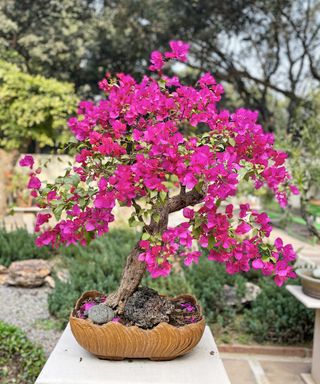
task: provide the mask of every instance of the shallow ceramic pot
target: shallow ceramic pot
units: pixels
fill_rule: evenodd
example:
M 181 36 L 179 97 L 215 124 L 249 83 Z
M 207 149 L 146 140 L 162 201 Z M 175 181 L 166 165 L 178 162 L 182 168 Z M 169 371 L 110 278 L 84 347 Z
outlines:
M 111 322 L 101 325 L 96 325 L 91 320 L 76 318 L 75 313 L 79 308 L 82 301 L 90 297 L 102 296 L 98 291 L 88 291 L 83 294 L 77 302 L 75 308 L 70 316 L 70 322 L 72 333 L 79 344 L 86 350 L 100 358 L 112 360 L 121 360 L 125 358 L 147 358 L 151 360 L 171 360 L 177 357 L 185 354 L 192 350 L 199 342 L 203 334 L 205 327 L 205 321 L 203 317 L 199 322 L 185 325 L 181 327 L 176 327 L 164 322 L 149 330 L 142 329 L 136 326 L 126 326 L 117 322 Z M 182 295 L 171 300 L 177 300 L 185 298 L 194 304 L 198 304 L 193 296 L 187 295 Z
M 320 299 L 320 279 L 315 279 L 317 278 L 312 277 L 312 270 L 310 269 L 305 269 L 301 268 L 296 270 L 297 275 L 301 278 L 303 292 L 307 295 L 317 299 Z

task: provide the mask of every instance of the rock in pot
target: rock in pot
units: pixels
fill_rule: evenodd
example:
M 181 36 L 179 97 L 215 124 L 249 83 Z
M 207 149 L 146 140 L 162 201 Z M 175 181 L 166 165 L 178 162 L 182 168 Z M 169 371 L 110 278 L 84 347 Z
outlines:
M 88 318 L 92 320 L 95 324 L 102 324 L 106 323 L 110 321 L 114 318 L 115 314 L 113 310 L 109 307 L 103 303 L 97 305 L 95 305 L 88 310 Z

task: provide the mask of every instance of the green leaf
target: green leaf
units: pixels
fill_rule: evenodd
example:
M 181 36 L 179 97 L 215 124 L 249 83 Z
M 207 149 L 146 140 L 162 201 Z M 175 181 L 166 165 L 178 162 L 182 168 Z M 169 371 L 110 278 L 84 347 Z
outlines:
M 210 236 L 208 240 L 208 249 L 212 249 L 214 246 L 216 242 L 216 241 L 215 237 L 211 236 Z
M 166 200 L 167 194 L 166 192 L 162 191 L 160 193 L 160 200 L 163 202 Z
M 147 232 L 144 232 L 142 235 L 141 239 L 143 240 L 147 240 L 150 239 L 151 235 Z
M 141 224 L 141 223 L 135 216 L 131 216 L 128 221 L 130 227 L 135 227 Z
M 159 223 L 160 219 L 160 214 L 158 213 L 154 213 L 152 216 L 153 220 L 157 223 Z
M 234 147 L 236 144 L 235 140 L 233 139 L 235 138 L 230 137 L 229 140 L 230 145 Z

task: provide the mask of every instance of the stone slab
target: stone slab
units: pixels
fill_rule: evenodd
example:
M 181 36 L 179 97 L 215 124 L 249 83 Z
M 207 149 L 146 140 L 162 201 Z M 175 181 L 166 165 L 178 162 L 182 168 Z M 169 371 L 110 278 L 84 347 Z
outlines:
M 253 373 L 247 360 L 233 359 L 223 359 L 224 364 L 231 381 L 231 383 L 238 384 L 256 384 L 256 381 Z
M 320 300 L 315 298 L 313 298 L 303 293 L 302 288 L 301 286 L 295 285 L 287 285 L 286 287 L 289 292 L 294 296 L 297 297 L 295 298 L 307 307 L 307 308 L 316 309 L 320 309 Z
M 315 384 L 315 383 L 311 375 L 309 374 L 301 374 L 302 379 L 305 384 Z
M 171 361 L 166 361 L 154 362 L 144 359 L 140 359 L 116 361 L 99 360 L 79 346 L 74 338 L 68 325 L 40 374 L 35 384 L 153 384 L 204 384 L 208 383 L 217 384 L 231 384 L 224 367 L 214 340 L 209 327 L 206 327 L 204 334 L 200 342 L 193 351 L 186 355 Z

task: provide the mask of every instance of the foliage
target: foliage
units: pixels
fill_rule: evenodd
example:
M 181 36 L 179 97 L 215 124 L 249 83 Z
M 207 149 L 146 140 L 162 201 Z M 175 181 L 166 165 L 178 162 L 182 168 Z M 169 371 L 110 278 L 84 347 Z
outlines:
M 146 77 L 138 84 L 130 75 L 118 74 L 115 80 L 108 75 L 99 83 L 107 97 L 96 105 L 91 102 L 80 102 L 77 118 L 70 118 L 69 125 L 77 142 L 75 146 L 77 153 L 72 166 L 52 184 L 41 185 L 37 170 L 30 173 L 28 186 L 33 196 L 38 196 L 38 206 L 51 208 L 58 223 L 50 227 L 37 238 L 37 246 L 79 243 L 84 245 L 94 238 L 108 232 L 110 222 L 114 220 L 112 212 L 117 201 L 120 205 L 133 206 L 134 211 L 129 220 L 130 226 L 143 226 L 140 248 L 139 261 L 146 263 L 147 270 L 152 277 L 166 276 L 171 272 L 173 255 L 178 255 L 186 265 L 197 263 L 201 253 L 192 249 L 192 240 L 198 240 L 200 245 L 209 250 L 208 259 L 224 263 L 231 274 L 252 269 L 261 269 L 265 275 L 274 274 L 277 285 L 282 285 L 287 278 L 295 276 L 290 264 L 296 257 L 291 245 L 285 245 L 279 238 L 272 245 L 267 240 L 271 231 L 270 220 L 266 214 L 250 209 L 249 204 L 242 204 L 238 214 L 234 214 L 232 203 L 220 209 L 220 203 L 235 195 L 241 179 L 251 180 L 257 190 L 265 184 L 276 196 L 281 206 L 286 206 L 288 191 L 297 192 L 284 165 L 287 154 L 274 150 L 272 137 L 264 132 L 257 122 L 257 113 L 239 108 L 233 115 L 227 111 L 218 113 L 216 107 L 224 91 L 211 74 L 207 73 L 201 76 L 194 87 L 183 85 L 177 77 L 169 78 L 163 74 L 164 67 L 170 59 L 186 63 L 189 45 L 181 41 L 170 41 L 170 51 L 162 53 L 158 51 L 152 52 L 150 70 L 158 76 Z M 180 133 L 181 123 L 196 127 L 201 123 L 206 125 L 207 131 L 191 137 Z M 186 221 L 173 228 L 167 228 L 169 213 L 182 210 Z M 52 215 L 39 213 L 37 217 L 36 232 L 51 219 Z M 19 164 L 33 169 L 35 160 L 30 156 L 25 156 Z M 188 207 L 203 203 L 200 209 L 196 211 Z M 173 188 L 178 188 L 181 192 L 170 197 Z
M 0 264 L 8 266 L 14 261 L 16 261 L 34 258 L 42 258 L 46 259 L 55 254 L 54 250 L 49 248 L 39 249 L 35 244 L 35 236 L 28 233 L 27 230 L 22 228 L 11 231 L 8 231 L 3 228 L 0 228 Z
M 284 343 L 300 343 L 312 340 L 314 321 L 314 311 L 306 308 L 293 297 L 284 287 L 276 289 L 270 280 L 266 279 L 259 282 L 262 291 L 252 305 L 252 309 L 245 311 L 244 324 L 247 332 L 253 335 L 257 342 L 261 342 L 268 341 Z M 294 283 L 291 280 L 290 284 Z
M 0 23 L 2 27 L 0 39 L 0 48 L 1 56 L 7 60 L 16 63 L 30 74 L 38 74 L 59 79 L 65 81 L 77 82 L 83 71 L 82 66 L 88 52 L 88 40 L 93 44 L 95 37 L 92 33 L 93 19 L 94 13 L 91 6 L 95 1 L 91 0 L 48 0 L 43 8 L 43 3 L 36 0 L 21 1 L 17 0 L 2 0 L 0 10 Z
M 56 147 L 66 142 L 69 138 L 68 132 L 65 128 L 65 119 L 75 111 L 77 101 L 72 84 L 59 82 L 53 79 L 47 79 L 41 76 L 33 76 L 23 72 L 16 66 L 0 60 L 0 124 L 1 128 L 0 133 L 0 146 L 6 149 L 18 149 L 26 151 L 31 142 L 35 139 L 40 148 L 46 146 Z
M 49 311 L 65 324 L 76 301 L 85 290 L 91 290 L 95 289 L 102 292 L 111 292 L 115 290 L 120 280 L 125 259 L 133 246 L 137 239 L 137 235 L 132 231 L 113 229 L 108 235 L 94 240 L 88 247 L 71 246 L 60 250 L 63 256 L 64 266 L 68 268 L 70 275 L 70 280 L 67 282 L 63 282 L 57 279 L 55 289 L 49 296 L 48 301 L 49 307 Z
M 243 2 L 227 0 L 222 3 L 218 0 L 192 2 L 184 0 L 139 0 L 98 1 L 88 0 L 47 0 L 45 9 L 38 0 L 21 1 L 17 0 L 2 0 L 0 10 L 0 23 L 2 27 L 0 38 L 0 53 L 9 61 L 19 64 L 30 73 L 43 75 L 73 82 L 80 92 L 96 89 L 97 78 L 107 71 L 131 73 L 141 78 L 150 46 L 164 46 L 171 38 L 192 41 L 192 76 L 200 71 L 212 71 L 219 81 L 224 81 L 233 87 L 243 104 L 260 112 L 260 119 L 268 130 L 275 130 L 274 103 L 269 103 L 268 98 L 275 95 L 274 101 L 279 102 L 280 97 L 286 100 L 286 118 L 283 126 L 289 133 L 295 108 L 301 103 L 312 79 L 315 89 L 320 78 L 318 45 L 320 34 L 318 24 L 320 7 L 316 0 L 273 1 L 251 0 Z M 251 69 L 254 62 L 256 70 Z
M 240 303 L 239 305 L 231 306 L 226 304 L 226 298 L 224 288 L 226 284 L 236 288 L 238 298 L 242 297 L 245 291 L 244 285 L 247 280 L 246 278 L 240 275 L 231 275 L 227 274 L 223 265 L 212 263 L 206 259 L 202 259 L 198 266 L 190 268 L 186 273 L 187 279 L 191 285 L 194 294 L 200 301 L 204 310 L 206 318 L 209 322 L 215 323 L 217 322 L 224 326 L 234 319 L 237 312 L 242 309 Z
M 43 349 L 41 347 L 33 345 L 28 339 L 25 333 L 18 328 L 0 321 L 0 380 L 2 383 L 33 384 L 40 372 L 46 360 Z
M 311 234 L 320 238 L 320 233 L 317 229 L 314 222 L 314 215 L 310 203 L 310 199 L 319 193 L 320 177 L 320 160 L 319 156 L 320 140 L 320 92 L 310 94 L 304 105 L 296 110 L 293 125 L 293 133 L 283 143 L 287 143 L 284 147 L 290 155 L 290 167 L 292 170 L 292 175 L 301 193 L 301 213 Z

